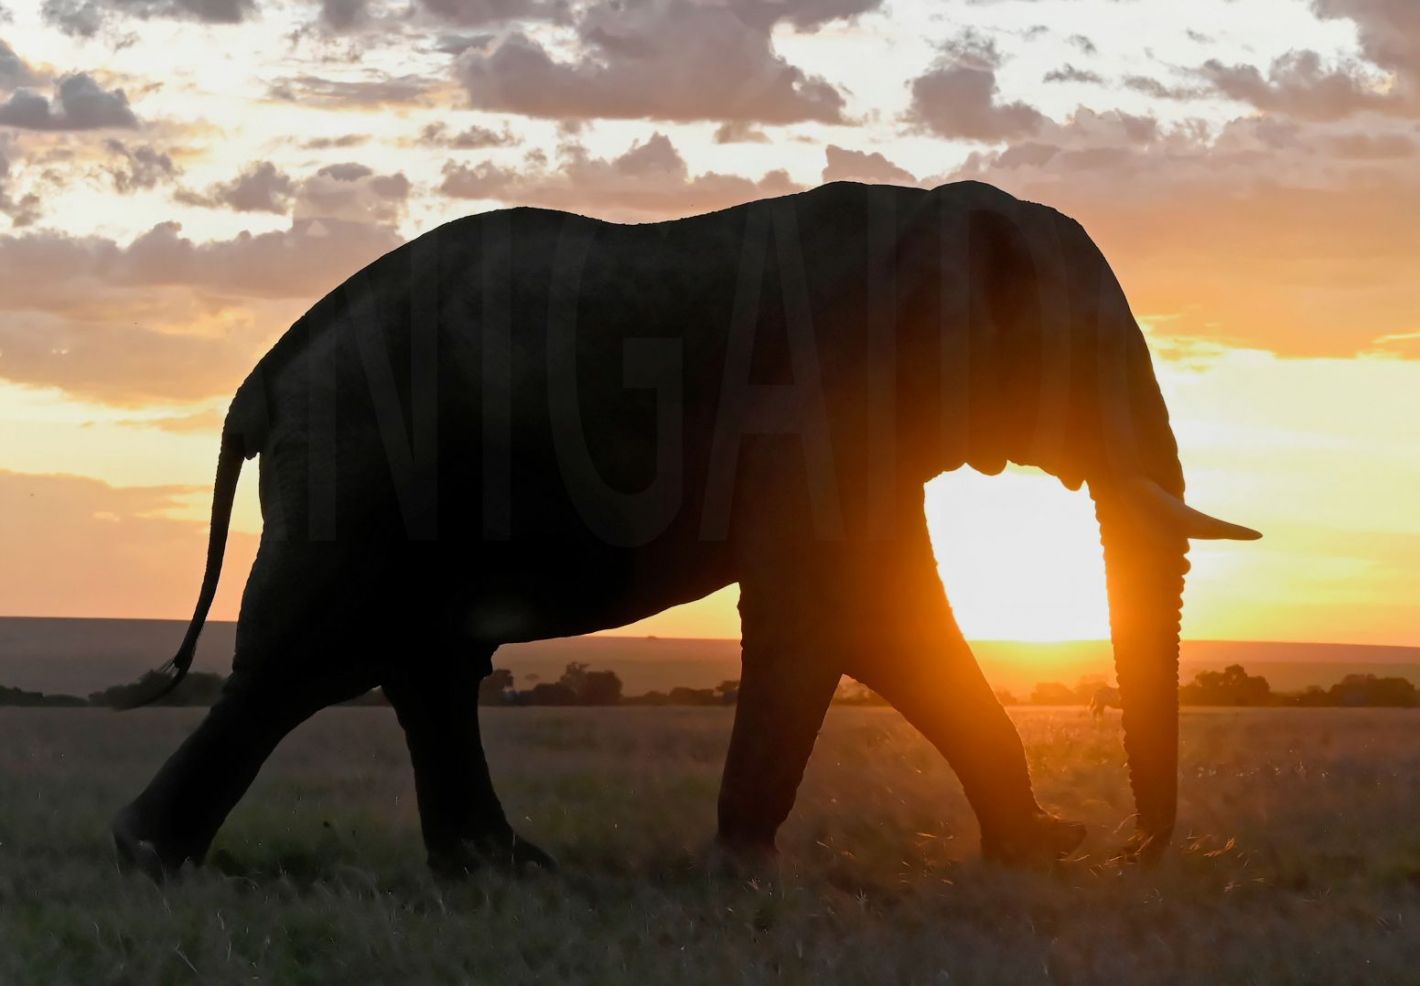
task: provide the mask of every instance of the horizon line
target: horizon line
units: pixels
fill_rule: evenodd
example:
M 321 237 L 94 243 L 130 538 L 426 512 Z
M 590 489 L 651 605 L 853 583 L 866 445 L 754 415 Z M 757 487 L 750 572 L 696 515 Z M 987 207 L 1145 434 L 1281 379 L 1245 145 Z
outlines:
M 1420 643 L 1366 643 L 1332 640 L 1293 640 L 1270 638 L 1204 638 L 1182 637 L 1181 643 L 1301 645 L 1365 648 L 1382 648 L 1420 650 Z M 500 646 L 540 643 L 546 640 L 568 640 L 586 638 L 598 638 L 643 641 L 647 640 L 670 641 L 720 641 L 736 643 L 742 638 L 726 636 L 693 636 L 619 633 L 614 629 L 586 634 L 508 642 Z M 191 618 L 173 617 L 38 615 L 32 614 L 0 614 L 0 620 L 51 620 L 86 621 L 166 622 L 187 625 Z M 1003 644 L 1047 647 L 1086 644 L 1111 645 L 1109 637 L 1093 637 L 1046 640 L 1007 638 L 967 637 L 968 642 L 976 644 Z M 236 619 L 210 619 L 204 622 L 209 625 L 235 625 Z

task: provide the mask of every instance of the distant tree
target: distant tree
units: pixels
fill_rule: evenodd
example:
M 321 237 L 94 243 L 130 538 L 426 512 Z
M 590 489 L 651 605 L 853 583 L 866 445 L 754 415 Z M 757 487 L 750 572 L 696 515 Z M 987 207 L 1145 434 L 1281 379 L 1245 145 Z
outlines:
M 693 688 L 678 686 L 671 689 L 667 697 L 667 704 L 676 705 L 700 706 L 721 705 L 720 698 L 714 690 L 707 688 Z
M 579 694 L 585 677 L 587 673 L 588 665 L 584 662 L 574 662 L 568 663 L 559 679 L 560 683 L 566 686 L 575 693 Z
M 506 705 L 511 703 L 515 680 L 513 674 L 507 668 L 496 668 L 480 682 L 478 697 L 478 705 Z
M 1401 677 L 1379 677 L 1369 674 L 1349 674 L 1327 692 L 1333 704 L 1346 706 L 1413 707 L 1417 705 L 1417 690 L 1409 680 Z
M 1082 704 L 1075 690 L 1061 683 L 1055 682 L 1044 682 L 1036 685 L 1031 694 L 1030 699 L 1031 704 L 1046 705 L 1065 705 Z
M 583 662 L 571 662 L 566 667 L 557 684 L 566 689 L 574 696 L 572 704 L 585 705 L 614 705 L 620 702 L 622 695 L 622 683 L 615 671 L 593 671 Z
M 1010 691 L 1005 689 L 998 689 L 995 693 L 997 700 L 1004 706 L 1012 706 L 1021 704 L 1016 695 Z
M 604 706 L 616 705 L 621 702 L 623 687 L 620 678 L 613 670 L 584 672 L 576 692 L 579 705 Z
M 577 704 L 577 695 L 568 686 L 559 682 L 538 682 L 532 689 L 518 694 L 518 704 L 549 706 L 569 706 Z
M 720 698 L 721 704 L 728 705 L 733 705 L 737 703 L 740 681 L 737 679 L 722 681 L 714 690 Z
M 623 704 L 658 706 L 663 706 L 669 704 L 668 696 L 663 692 L 653 690 L 637 696 L 632 696 L 624 699 Z
M 1248 675 L 1242 665 L 1228 665 L 1223 671 L 1203 671 L 1196 674 L 1193 682 L 1180 688 L 1180 703 L 1187 705 L 1224 706 L 1261 706 L 1273 703 L 1270 687 L 1265 677 Z
M 1334 704 L 1328 691 L 1316 685 L 1310 685 L 1305 690 L 1289 697 L 1288 704 L 1292 704 L 1305 707 L 1322 707 Z
M 225 678 L 218 674 L 207 672 L 190 672 L 174 690 L 153 704 L 163 706 L 210 706 L 218 699 L 225 683 Z M 89 698 L 90 703 L 97 706 L 113 706 L 125 704 L 157 691 L 164 678 L 155 671 L 148 671 L 135 682 L 124 685 L 119 685 L 91 694 Z
M 49 694 L 0 685 L 0 706 L 37 707 L 80 707 L 88 705 L 87 701 L 81 697 L 64 694 Z

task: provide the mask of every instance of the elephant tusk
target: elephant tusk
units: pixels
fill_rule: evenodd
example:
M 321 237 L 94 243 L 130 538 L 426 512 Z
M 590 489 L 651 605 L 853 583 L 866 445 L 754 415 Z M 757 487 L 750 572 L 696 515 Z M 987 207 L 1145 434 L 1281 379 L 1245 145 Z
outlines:
M 1167 530 L 1179 531 L 1191 539 L 1214 540 L 1256 540 L 1262 537 L 1261 533 L 1253 529 L 1221 520 L 1194 509 L 1150 479 L 1137 478 L 1130 483 L 1131 498 L 1141 514 L 1151 522 Z

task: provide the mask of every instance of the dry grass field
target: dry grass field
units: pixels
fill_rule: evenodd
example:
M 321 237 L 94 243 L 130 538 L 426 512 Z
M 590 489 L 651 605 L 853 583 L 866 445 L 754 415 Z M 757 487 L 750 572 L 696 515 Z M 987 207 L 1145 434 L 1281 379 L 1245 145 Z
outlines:
M 561 857 L 560 874 L 519 879 L 492 874 L 461 884 L 439 883 L 424 872 L 411 779 L 397 726 L 387 708 L 327 711 L 288 739 L 221 834 L 210 866 L 162 889 L 116 871 L 104 826 L 191 725 L 199 711 L 0 710 L 0 983 L 37 983 L 773 982 L 1154 983 L 1416 982 L 1420 971 L 1420 714 L 1405 711 L 1297 710 L 1186 712 L 1183 724 L 1183 842 L 1158 869 L 1140 871 L 1110 859 L 1129 803 L 1116 718 L 1094 724 L 1081 710 L 1017 709 L 1043 801 L 1092 825 L 1084 854 L 1053 872 L 1003 871 L 978 860 L 975 826 L 949 768 L 891 710 L 834 709 L 782 843 L 780 870 L 753 880 L 706 873 L 701 852 L 712 834 L 716 785 L 731 716 L 727 709 L 495 710 L 485 713 L 491 757 L 510 813 L 527 834 Z

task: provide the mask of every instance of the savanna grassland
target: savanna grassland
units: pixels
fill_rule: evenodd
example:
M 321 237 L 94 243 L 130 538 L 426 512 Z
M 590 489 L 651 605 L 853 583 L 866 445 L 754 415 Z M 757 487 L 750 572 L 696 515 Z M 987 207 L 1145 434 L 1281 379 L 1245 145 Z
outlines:
M 780 869 L 748 880 L 704 867 L 730 713 L 727 709 L 485 710 L 489 752 L 510 814 L 522 830 L 561 858 L 561 873 L 519 879 L 491 873 L 458 885 L 439 882 L 424 871 L 410 771 L 392 712 L 382 709 L 332 709 L 292 734 L 223 830 L 208 866 L 162 889 L 116 870 L 105 832 L 108 816 L 138 789 L 201 712 L 0 709 L 0 983 L 84 983 L 700 982 L 1144 983 L 1416 982 L 1420 963 L 1420 712 L 1394 710 L 1189 711 L 1183 718 L 1182 843 L 1158 869 L 1141 870 L 1111 861 L 1129 803 L 1116 716 L 1095 724 L 1080 709 L 1016 709 L 1043 801 L 1092 825 L 1083 854 L 1052 872 L 1008 872 L 978 860 L 975 825 L 949 767 L 891 710 L 837 707 L 831 714 L 782 842 Z

